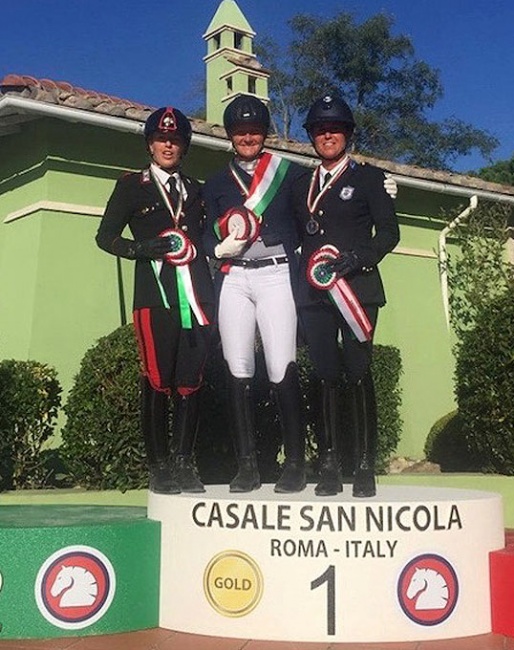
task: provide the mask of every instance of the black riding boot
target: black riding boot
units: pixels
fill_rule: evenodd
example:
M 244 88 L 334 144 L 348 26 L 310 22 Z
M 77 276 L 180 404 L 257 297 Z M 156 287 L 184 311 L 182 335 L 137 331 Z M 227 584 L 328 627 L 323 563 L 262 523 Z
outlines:
M 180 488 L 173 477 L 169 460 L 168 411 L 168 395 L 160 391 L 155 390 L 144 376 L 141 381 L 141 423 L 150 475 L 149 486 L 150 491 L 159 494 L 176 494 L 180 492 Z
M 315 488 L 315 494 L 319 496 L 330 496 L 342 492 L 343 484 L 338 453 L 338 437 L 340 424 L 339 407 L 339 392 L 337 384 L 321 381 L 322 417 L 321 431 L 318 431 L 318 444 L 320 451 L 320 476 L 319 481 Z
M 251 379 L 240 379 L 233 377 L 229 372 L 229 398 L 233 433 L 238 465 L 238 472 L 229 485 L 230 492 L 248 492 L 260 488 L 261 483 L 257 463 L 255 444 L 254 406 L 252 402 Z
M 282 473 L 273 490 L 278 493 L 301 492 L 306 486 L 305 463 L 305 430 L 302 417 L 301 396 L 297 365 L 290 362 L 283 380 L 277 384 L 272 384 L 272 390 L 275 396 L 280 417 L 283 436 L 285 455 L 285 461 Z
M 352 390 L 352 400 L 353 422 L 355 433 L 355 470 L 353 488 L 353 497 L 371 497 L 376 494 L 375 473 L 376 448 L 377 444 L 377 413 L 373 379 L 370 371 L 364 377 Z
M 198 477 L 193 457 L 194 446 L 197 434 L 199 418 L 198 402 L 199 396 L 197 391 L 185 396 L 177 394 L 174 400 L 173 435 L 173 444 L 175 449 L 174 466 L 174 476 L 182 492 L 194 493 L 205 492 L 205 488 Z

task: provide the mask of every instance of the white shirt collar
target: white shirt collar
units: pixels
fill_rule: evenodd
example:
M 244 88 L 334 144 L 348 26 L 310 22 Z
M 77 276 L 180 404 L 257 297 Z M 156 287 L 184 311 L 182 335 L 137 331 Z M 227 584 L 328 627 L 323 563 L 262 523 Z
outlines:
M 346 165 L 348 161 L 347 158 L 346 153 L 343 157 L 335 167 L 329 170 L 325 168 L 321 163 L 319 169 L 319 174 L 320 184 L 323 188 L 325 181 L 325 177 L 327 173 L 330 173 L 331 177 L 333 177 L 339 172 L 342 167 Z
M 160 167 L 156 163 L 151 163 L 151 166 L 154 173 L 163 186 L 166 186 L 170 178 L 177 178 L 178 172 L 174 172 L 170 173 Z

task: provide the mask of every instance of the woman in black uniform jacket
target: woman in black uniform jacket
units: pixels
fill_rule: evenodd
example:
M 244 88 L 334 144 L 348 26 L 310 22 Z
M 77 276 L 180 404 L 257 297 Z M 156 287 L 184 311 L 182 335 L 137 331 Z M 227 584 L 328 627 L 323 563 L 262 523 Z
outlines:
M 109 253 L 135 261 L 134 320 L 142 366 L 141 391 L 141 421 L 150 473 L 150 489 L 156 493 L 201 492 L 205 489 L 196 474 L 192 458 L 198 423 L 198 396 L 210 336 L 213 299 L 212 281 L 202 245 L 203 205 L 198 182 L 180 172 L 180 164 L 189 147 L 192 131 L 189 121 L 178 109 L 164 106 L 151 114 L 146 122 L 144 133 L 152 161 L 149 167 L 140 172 L 127 174 L 118 181 L 108 204 L 96 237 L 98 246 Z M 175 401 L 173 433 L 174 465 L 170 464 L 168 425 L 168 400 L 173 393 Z M 127 225 L 134 239 L 123 238 L 122 233 Z
M 355 455 L 354 496 L 369 497 L 375 494 L 375 465 L 377 430 L 377 418 L 373 379 L 371 374 L 372 340 L 379 310 L 385 303 L 385 295 L 377 265 L 399 242 L 399 229 L 392 199 L 383 172 L 378 168 L 351 160 L 345 151 L 355 126 L 353 115 L 347 104 L 337 97 L 326 96 L 313 103 L 304 125 L 320 160 L 320 164 L 313 173 L 308 191 L 297 195 L 302 217 L 303 238 L 299 277 L 298 303 L 300 318 L 312 361 L 321 383 L 322 405 L 322 424 L 318 432 L 321 466 L 320 480 L 315 489 L 317 495 L 333 495 L 343 490 L 338 450 L 340 433 L 338 384 L 343 370 L 352 405 Z M 341 282 L 329 292 L 332 283 L 342 278 Z M 338 289 L 346 286 L 344 294 Z M 342 354 L 339 342 L 342 338 Z

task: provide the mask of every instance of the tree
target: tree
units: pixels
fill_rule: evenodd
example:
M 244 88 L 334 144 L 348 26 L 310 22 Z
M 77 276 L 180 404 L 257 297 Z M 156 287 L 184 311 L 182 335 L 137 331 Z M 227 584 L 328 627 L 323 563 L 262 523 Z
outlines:
M 514 185 L 514 154 L 510 160 L 501 161 L 487 167 L 482 168 L 474 174 L 487 181 L 510 185 Z
M 447 168 L 458 157 L 477 150 L 487 158 L 498 143 L 493 136 L 456 118 L 435 122 L 428 120 L 427 113 L 443 95 L 439 72 L 415 57 L 413 44 L 407 36 L 392 36 L 393 18 L 379 13 L 358 25 L 351 12 L 341 12 L 330 20 L 299 14 L 289 21 L 294 37 L 285 52 L 269 39 L 261 41 L 256 52 L 267 68 L 271 70 L 270 87 L 271 109 L 282 136 L 288 138 L 294 130 L 290 127 L 297 114 L 305 112 L 313 101 L 325 92 L 340 93 L 354 110 L 358 127 L 354 140 L 356 150 L 361 153 L 434 168 Z

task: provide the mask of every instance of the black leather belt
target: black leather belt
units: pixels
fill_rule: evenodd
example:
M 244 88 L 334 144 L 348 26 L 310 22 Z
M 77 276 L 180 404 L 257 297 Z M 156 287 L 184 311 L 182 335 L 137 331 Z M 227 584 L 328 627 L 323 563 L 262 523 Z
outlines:
M 230 260 L 230 263 L 235 266 L 254 269 L 269 266 L 287 263 L 289 259 L 285 256 L 280 257 L 276 257 L 259 259 L 234 259 Z

